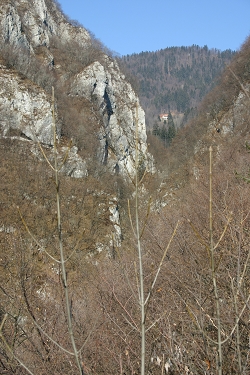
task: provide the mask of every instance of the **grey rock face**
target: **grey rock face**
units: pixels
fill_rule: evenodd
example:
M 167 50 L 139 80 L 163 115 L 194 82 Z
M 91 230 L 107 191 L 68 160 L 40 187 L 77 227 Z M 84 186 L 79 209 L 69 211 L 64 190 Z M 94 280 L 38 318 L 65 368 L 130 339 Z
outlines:
M 50 100 L 44 91 L 30 82 L 24 82 L 20 77 L 20 76 L 2 66 L 0 68 L 0 111 L 1 115 L 0 120 L 0 135 L 2 132 L 2 136 L 7 136 L 11 130 L 17 130 L 22 134 L 34 141 L 38 141 L 49 145 L 53 143 L 52 122 L 52 116 Z
M 222 117 L 218 123 L 214 121 L 210 123 L 209 130 L 210 132 L 214 132 L 216 128 L 219 129 L 221 135 L 224 136 L 232 134 L 235 128 L 242 127 L 245 123 L 248 127 L 247 114 L 249 113 L 245 110 L 249 108 L 250 86 L 249 84 L 244 86 L 244 91 L 240 91 L 237 97 L 235 98 L 234 103 L 231 107 Z
M 51 37 L 58 36 L 65 41 L 75 40 L 83 45 L 90 39 L 88 32 L 83 28 L 77 28 L 70 25 L 62 14 L 57 11 L 56 7 L 52 1 L 38 0 L 15 0 L 13 1 L 4 1 L 1 5 L 1 21 L 0 26 L 4 41 L 17 46 L 25 47 L 33 52 L 35 47 L 44 46 L 49 47 Z
M 62 172 L 69 176 L 76 178 L 83 178 L 88 176 L 87 165 L 86 161 L 82 160 L 82 159 L 77 153 L 78 149 L 74 145 L 70 150 L 65 164 L 63 165 Z M 65 156 L 67 150 L 68 149 L 64 147 L 62 150 Z
M 125 179 L 128 174 L 133 175 L 135 171 L 135 160 L 136 138 L 138 143 L 139 159 L 142 167 L 153 171 L 153 159 L 147 152 L 145 118 L 144 112 L 139 104 L 137 96 L 121 72 L 116 62 L 103 53 L 99 61 L 92 61 L 87 67 L 73 77 L 69 95 L 83 97 L 91 102 L 93 108 L 97 109 L 98 115 L 93 117 L 100 118 L 98 133 L 99 145 L 98 155 L 100 163 L 112 173 L 120 173 Z M 76 44 L 88 52 L 88 48 L 91 44 L 91 38 L 89 34 L 84 28 L 72 26 L 56 7 L 52 0 L 1 0 L 0 15 L 0 23 L 1 43 L 10 46 L 19 54 L 24 50 L 27 54 L 23 57 L 33 62 L 32 57 L 42 51 L 41 61 L 43 65 L 53 70 L 63 83 L 71 76 L 58 65 L 54 66 L 54 56 L 51 47 L 54 37 L 58 38 L 62 44 Z M 0 69 L 0 137 L 13 137 L 30 142 L 30 149 L 39 160 L 43 158 L 41 151 L 36 143 L 38 141 L 47 146 L 53 145 L 53 139 L 51 97 L 39 85 L 23 77 L 17 72 L 1 64 Z M 96 244 L 98 252 L 107 249 L 109 256 L 114 256 L 115 249 L 121 245 L 121 231 L 117 197 L 109 196 L 104 208 L 109 207 L 109 219 L 112 224 L 105 238 L 100 238 Z M 83 160 L 79 155 L 76 147 L 72 147 L 68 154 L 67 159 L 61 170 L 64 174 L 77 178 L 85 178 L 88 174 L 88 160 Z M 61 163 L 68 150 L 60 146 L 58 150 L 58 159 Z M 52 148 L 47 147 L 46 154 L 49 160 L 53 160 Z
M 219 121 L 214 120 L 209 123 L 208 130 L 208 134 L 210 137 L 216 157 L 220 158 L 221 150 L 222 146 L 218 140 L 222 137 L 223 138 L 232 137 L 239 132 L 245 132 L 249 127 L 250 105 L 249 107 L 250 89 L 250 84 L 245 84 L 242 89 L 234 100 L 230 108 L 221 115 Z M 194 153 L 198 155 L 198 162 L 194 161 L 193 170 L 193 174 L 196 180 L 199 179 L 200 175 L 199 159 L 201 155 L 207 153 L 208 147 L 207 141 L 200 139 L 196 144 L 194 151 Z
M 133 175 L 135 170 L 135 159 L 136 131 L 137 135 L 140 162 L 152 172 L 153 166 L 153 159 L 147 152 L 145 118 L 144 112 L 138 102 L 138 98 L 120 70 L 116 62 L 103 54 L 102 63 L 95 61 L 75 76 L 71 91 L 71 95 L 86 97 L 98 109 L 102 124 L 98 134 L 100 145 L 98 153 L 99 160 L 112 172 L 124 175 L 128 173 Z M 25 48 L 31 55 L 36 53 L 37 47 L 43 47 L 44 64 L 52 67 L 54 57 L 49 49 L 52 37 L 57 36 L 64 43 L 77 42 L 83 49 L 90 41 L 90 35 L 84 28 L 72 26 L 58 10 L 53 2 L 49 0 L 15 0 L 11 1 L 5 0 L 1 8 L 1 14 L 0 29 L 5 42 L 12 46 Z M 2 68 L 0 72 L 0 110 L 3 114 L 1 122 L 2 135 L 7 135 L 10 129 L 18 129 L 29 138 L 34 141 L 38 140 L 45 144 L 53 144 L 51 126 L 52 122 L 50 100 L 44 90 L 31 83 L 23 82 L 19 76 L 12 71 Z M 84 163 L 83 175 L 86 175 L 86 163 Z M 75 175 L 82 176 L 80 172 Z
M 136 126 L 137 128 L 137 136 L 139 152 L 143 157 L 145 165 L 152 169 L 153 164 L 152 160 L 147 153 L 146 138 L 145 113 L 138 103 L 138 99 L 131 86 L 125 79 L 124 75 L 122 75 L 117 64 L 106 56 L 106 62 L 105 66 L 98 62 L 93 63 L 76 76 L 72 86 L 72 94 L 78 96 L 83 96 L 91 101 L 95 101 L 103 120 L 103 127 L 100 131 L 99 136 L 101 146 L 99 156 L 101 161 L 109 167 L 110 171 L 114 171 L 118 168 L 123 175 L 127 172 L 133 175 L 135 167 Z

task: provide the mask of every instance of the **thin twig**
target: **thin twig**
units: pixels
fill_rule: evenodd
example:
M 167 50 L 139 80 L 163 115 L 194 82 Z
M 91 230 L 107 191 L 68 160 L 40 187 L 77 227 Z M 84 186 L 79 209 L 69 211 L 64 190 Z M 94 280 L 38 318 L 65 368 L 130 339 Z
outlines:
M 177 230 L 180 222 L 179 219 L 175 227 L 171 237 L 166 248 L 164 252 L 161 260 L 156 273 L 155 277 L 153 281 L 149 292 L 145 301 L 145 305 L 148 304 L 150 298 L 153 290 L 154 288 L 158 277 L 163 263 L 168 251 L 172 241 L 175 236 Z
M 5 322 L 7 318 L 8 314 L 6 313 L 1 323 L 0 330 L 0 337 L 2 341 L 5 348 L 11 357 L 12 358 L 13 358 L 27 371 L 30 375 L 34 375 L 34 374 L 20 359 L 16 356 L 11 348 L 7 342 L 3 334 L 2 330 Z

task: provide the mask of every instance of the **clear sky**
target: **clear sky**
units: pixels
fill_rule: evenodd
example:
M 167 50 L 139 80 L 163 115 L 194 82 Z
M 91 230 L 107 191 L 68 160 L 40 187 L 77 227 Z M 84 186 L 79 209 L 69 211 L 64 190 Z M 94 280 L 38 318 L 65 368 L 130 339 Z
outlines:
M 72 19 L 77 20 L 86 28 L 91 31 L 111 50 L 121 55 L 136 53 L 143 51 L 154 51 L 174 46 L 189 46 L 195 44 L 202 47 L 206 45 L 210 48 L 214 48 L 222 50 L 228 49 L 237 50 L 245 40 L 250 33 L 250 0 L 86 0 L 58 0 L 64 12 Z

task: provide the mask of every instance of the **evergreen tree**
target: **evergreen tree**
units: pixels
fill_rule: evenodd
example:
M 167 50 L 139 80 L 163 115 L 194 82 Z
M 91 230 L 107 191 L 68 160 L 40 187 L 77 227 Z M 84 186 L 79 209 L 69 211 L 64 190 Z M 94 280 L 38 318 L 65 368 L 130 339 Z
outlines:
M 176 133 L 175 125 L 173 123 L 168 129 L 167 135 L 168 143 L 170 144 L 173 138 L 175 137 Z
M 168 117 L 168 127 L 167 136 L 168 144 L 170 144 L 172 140 L 175 136 L 176 135 L 176 131 L 172 115 L 170 111 L 169 110 Z
M 160 136 L 160 128 L 158 123 L 156 121 L 153 126 L 153 129 L 152 134 L 156 136 Z
M 168 127 L 172 126 L 173 125 L 174 127 L 174 123 L 172 115 L 170 111 L 169 110 L 168 117 Z
M 165 125 L 165 121 L 164 120 L 164 124 L 162 128 L 160 133 L 160 137 L 164 143 L 164 146 L 167 147 L 168 139 L 168 132 Z

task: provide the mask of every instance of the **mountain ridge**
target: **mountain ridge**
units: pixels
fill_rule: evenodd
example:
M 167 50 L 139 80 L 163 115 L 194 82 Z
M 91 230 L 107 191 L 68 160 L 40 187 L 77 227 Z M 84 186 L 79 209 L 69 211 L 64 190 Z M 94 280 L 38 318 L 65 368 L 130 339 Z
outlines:
M 138 92 L 143 106 L 145 110 L 147 123 L 148 128 L 152 128 L 159 114 L 177 111 L 179 113 L 186 113 L 192 109 L 197 108 L 205 94 L 209 92 L 225 66 L 231 61 L 236 52 L 229 50 L 222 51 L 214 49 L 208 49 L 208 46 L 200 47 L 194 44 L 193 46 L 171 47 L 152 52 L 143 52 L 122 57 L 121 60 L 127 70 L 130 74 L 134 74 L 137 78 Z

